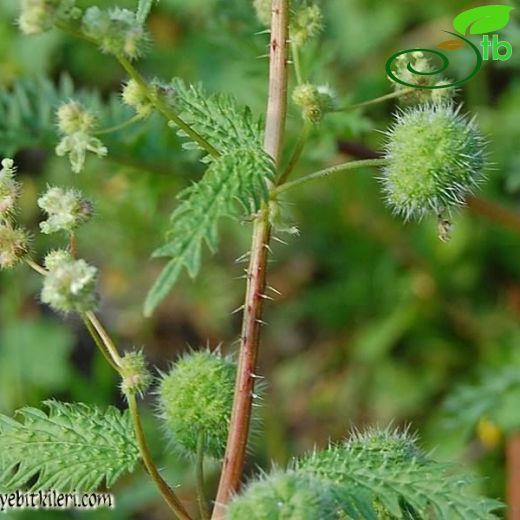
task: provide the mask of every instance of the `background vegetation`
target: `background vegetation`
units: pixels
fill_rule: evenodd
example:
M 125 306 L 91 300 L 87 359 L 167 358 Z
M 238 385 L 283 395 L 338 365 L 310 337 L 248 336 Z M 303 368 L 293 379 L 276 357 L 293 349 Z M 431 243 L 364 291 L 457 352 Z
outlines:
M 371 170 L 341 175 L 326 182 L 310 183 L 291 195 L 285 218 L 301 231 L 280 236 L 287 244 L 275 244 L 269 283 L 283 294 L 267 310 L 260 371 L 267 378 L 262 423 L 249 466 L 268 468 L 270 459 L 283 466 L 291 456 L 344 437 L 347 428 L 376 424 L 409 425 L 420 432 L 425 448 L 435 448 L 437 458 L 460 461 L 484 479 L 475 483 L 486 495 L 505 498 L 507 454 L 520 428 L 520 214 L 516 214 L 520 191 L 520 18 L 516 12 L 504 36 L 514 45 L 512 60 L 488 64 L 459 93 L 466 110 L 476 113 L 489 141 L 493 167 L 480 195 L 457 216 L 451 242 L 439 242 L 434 221 L 404 224 L 388 212 Z M 73 181 L 95 203 L 95 219 L 82 230 L 78 240 L 83 256 L 102 271 L 102 315 L 122 346 L 143 346 L 159 370 L 187 349 L 218 345 L 230 353 L 239 331 L 240 317 L 230 313 L 242 303 L 242 265 L 233 263 L 248 247 L 250 226 L 226 229 L 218 255 L 205 257 L 203 273 L 195 283 L 185 277 L 150 320 L 142 317 L 142 301 L 163 264 L 149 260 L 150 252 L 160 245 L 177 193 L 200 175 L 203 168 L 181 151 L 178 138 L 157 117 L 103 138 L 111 152 L 106 160 L 88 159 L 86 170 Z M 15 154 L 24 188 L 22 220 L 36 231 L 39 218 L 35 199 L 48 183 L 69 184 L 69 163 L 51 152 L 56 141 L 53 117 L 58 98 L 72 95 L 72 82 L 99 111 L 104 126 L 125 118 L 125 110 L 112 101 L 125 77 L 112 58 L 101 55 L 95 48 L 55 31 L 31 38 L 20 36 L 14 23 L 18 1 L 3 0 L 0 9 L 0 156 Z M 122 402 L 113 372 L 96 353 L 80 322 L 71 318 L 64 322 L 36 301 L 40 280 L 23 268 L 0 274 L 0 412 L 9 414 L 23 405 L 35 405 L 47 397 L 101 404 Z M 162 0 L 149 19 L 154 43 L 140 68 L 146 75 L 202 81 L 209 91 L 229 91 L 259 114 L 264 112 L 267 74 L 266 39 L 249 3 L 238 0 Z M 331 84 L 345 103 L 362 101 L 390 92 L 383 65 L 391 51 L 415 46 L 432 47 L 439 41 L 440 29 L 450 29 L 453 15 L 471 6 L 461 1 L 326 0 L 322 3 L 327 27 L 319 43 L 304 57 L 303 66 L 316 82 Z M 300 174 L 351 157 L 369 157 L 382 146 L 383 136 L 376 131 L 390 124 L 393 102 L 329 116 L 312 138 L 299 169 Z M 95 514 L 97 518 L 163 518 L 165 510 L 150 482 L 139 471 L 116 486 L 117 510 Z M 193 481 L 191 466 L 173 453 L 165 466 L 177 469 L 167 477 L 173 482 Z M 289 118 L 290 139 L 296 140 L 301 122 L 294 107 Z M 35 252 L 52 247 L 54 238 L 36 236 Z M 165 441 L 158 433 L 152 445 L 160 456 Z M 194 501 L 190 487 L 182 487 L 181 498 Z M 16 518 L 47 516 L 43 513 L 19 513 Z M 453 74 L 465 75 L 463 60 Z M 116 5 L 135 5 L 132 1 L 119 0 Z M 478 386 L 460 391 L 461 384 Z M 88 93 L 100 89 L 101 97 Z

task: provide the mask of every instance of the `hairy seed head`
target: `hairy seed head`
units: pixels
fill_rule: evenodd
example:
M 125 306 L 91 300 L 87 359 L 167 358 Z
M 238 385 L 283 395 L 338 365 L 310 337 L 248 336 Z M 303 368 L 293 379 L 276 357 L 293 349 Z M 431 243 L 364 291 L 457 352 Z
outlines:
M 16 170 L 13 160 L 7 158 L 2 160 L 1 164 L 2 168 L 0 170 L 0 219 L 6 220 L 13 214 L 16 208 L 16 203 L 19 193 L 19 185 L 14 178 Z
M 273 519 L 296 520 L 331 520 L 339 518 L 332 490 L 333 485 L 308 475 L 292 471 L 286 472 L 276 472 L 252 483 L 229 504 L 227 520 L 240 520 L 244 519 L 255 520 Z
M 162 378 L 159 391 L 159 403 L 161 416 L 172 439 L 184 452 L 195 453 L 199 437 L 203 435 L 206 455 L 218 458 L 222 457 L 226 443 L 233 399 L 236 364 L 229 358 L 205 350 L 188 354 L 179 359 L 167 374 Z
M 395 213 L 403 215 L 407 219 L 415 217 L 420 218 L 430 212 L 440 216 L 453 207 L 463 204 L 465 196 L 474 190 L 482 178 L 485 165 L 485 142 L 474 121 L 461 114 L 453 105 L 440 105 L 430 104 L 407 109 L 396 114 L 395 121 L 387 134 L 388 138 L 385 153 L 388 163 L 384 168 L 381 180 L 387 203 Z
M 12 268 L 28 254 L 29 250 L 29 242 L 28 233 L 22 228 L 13 227 L 10 223 L 0 223 L 0 268 L 5 269 Z

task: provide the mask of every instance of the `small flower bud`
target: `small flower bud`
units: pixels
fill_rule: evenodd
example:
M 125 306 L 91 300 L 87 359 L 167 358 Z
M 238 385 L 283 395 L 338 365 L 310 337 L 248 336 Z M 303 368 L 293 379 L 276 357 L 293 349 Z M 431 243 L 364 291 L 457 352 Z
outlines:
M 316 124 L 320 122 L 325 114 L 333 109 L 335 104 L 335 97 L 329 86 L 317 86 L 307 83 L 296 86 L 292 95 L 293 102 L 301 109 L 303 119 Z
M 323 16 L 319 6 L 315 5 L 301 6 L 294 14 L 290 26 L 290 38 L 292 43 L 299 47 L 300 47 L 318 35 L 323 29 Z
M 73 189 L 65 189 L 57 187 L 49 187 L 45 194 L 40 197 L 37 202 L 39 207 L 48 215 L 47 220 L 40 223 L 40 228 L 43 233 L 48 234 L 63 230 L 64 231 L 70 232 L 89 219 L 92 213 L 92 206 L 90 202 L 82 198 L 81 193 Z
M 71 262 L 73 259 L 69 251 L 63 249 L 60 249 L 49 252 L 45 257 L 44 262 L 44 266 L 49 272 L 55 269 L 59 266 L 65 263 Z
M 91 266 L 81 259 L 60 262 L 51 269 L 44 279 L 44 283 L 41 295 L 42 302 L 51 306 L 54 310 L 66 313 L 74 311 L 83 313 L 94 309 L 97 301 L 96 290 L 98 271 L 95 267 Z
M 96 123 L 96 118 L 81 105 L 81 103 L 75 101 L 71 101 L 61 105 L 57 112 L 58 127 L 61 133 L 67 135 L 71 135 L 77 132 L 83 132 L 87 133 L 93 129 Z
M 145 393 L 151 384 L 153 379 L 147 367 L 146 361 L 142 352 L 140 351 L 126 352 L 121 361 L 121 365 L 120 367 L 122 379 L 121 384 L 121 390 L 124 395 L 141 395 Z
M 16 169 L 15 169 L 13 160 L 5 158 L 1 161 L 2 168 L 0 171 L 0 219 L 4 220 L 11 216 L 15 210 L 15 206 L 19 193 L 19 184 L 14 179 Z
M 84 165 L 87 151 L 91 152 L 95 154 L 99 157 L 103 157 L 109 153 L 107 149 L 99 139 L 90 135 L 96 124 L 96 118 L 79 103 L 72 101 L 62 105 L 58 110 L 57 115 L 59 129 L 64 136 L 57 146 L 55 151 L 58 156 L 63 156 L 68 154 L 72 169 L 74 173 L 79 173 L 82 169 Z
M 86 153 L 89 152 L 96 154 L 99 158 L 106 156 L 108 152 L 108 150 L 99 139 L 82 132 L 77 132 L 77 133 L 63 137 L 62 139 L 55 149 L 56 154 L 61 157 L 68 154 L 72 170 L 75 173 L 80 173 L 84 166 L 86 158 Z
M 142 87 L 134 80 L 130 79 L 123 87 L 122 96 L 123 102 L 134 109 L 139 116 L 146 117 L 152 112 L 153 106 Z
M 97 7 L 92 7 L 87 10 L 83 19 L 83 31 L 89 37 L 97 41 L 103 51 L 110 54 L 124 56 L 131 60 L 138 58 L 144 53 L 148 42 L 148 36 L 144 28 L 136 20 L 135 13 L 127 9 L 116 8 L 109 10 L 102 10 Z
M 176 445 L 183 451 L 189 453 L 196 453 L 198 439 L 202 434 L 205 444 L 205 453 L 209 456 L 219 458 L 223 456 L 226 443 L 233 399 L 233 392 L 236 369 L 235 363 L 228 358 L 205 351 L 189 353 L 181 358 L 162 379 L 159 391 L 161 416 Z
M 485 164 L 484 140 L 473 120 L 469 120 L 451 105 L 424 105 L 399 112 L 396 116 L 396 121 L 387 134 L 388 138 L 385 155 L 388 162 L 383 171 L 382 182 L 387 202 L 394 211 L 408 219 L 414 217 L 420 218 L 431 211 L 436 215 L 443 215 L 452 207 L 463 204 L 465 196 L 473 191 L 478 185 L 482 177 Z
M 26 34 L 35 34 L 47 31 L 58 21 L 78 18 L 82 11 L 75 6 L 75 0 L 21 0 L 21 13 L 18 22 L 21 31 Z
M 23 229 L 13 227 L 9 224 L 5 223 L 0 225 L 0 268 L 5 269 L 12 268 L 28 254 L 29 250 L 29 241 L 27 232 Z

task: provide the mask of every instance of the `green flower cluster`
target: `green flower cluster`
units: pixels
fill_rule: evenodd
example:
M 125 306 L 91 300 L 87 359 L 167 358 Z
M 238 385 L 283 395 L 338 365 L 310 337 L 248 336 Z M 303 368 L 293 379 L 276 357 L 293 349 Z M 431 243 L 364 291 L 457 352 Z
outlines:
M 74 189 L 66 189 L 58 187 L 49 187 L 45 194 L 38 199 L 38 205 L 48 216 L 47 220 L 40 223 L 40 228 L 43 233 L 48 234 L 63 230 L 67 232 L 71 232 L 89 219 L 92 213 L 92 206 L 90 202 L 82 198 L 81 193 Z
M 76 6 L 76 0 L 21 0 L 21 7 L 18 25 L 24 34 L 38 34 L 49 30 L 56 26 L 66 30 L 81 33 L 87 38 L 97 43 L 103 52 L 133 60 L 143 55 L 147 47 L 149 36 L 142 24 L 137 19 L 136 13 L 130 10 L 120 8 L 102 9 L 96 6 L 90 7 L 84 11 Z
M 439 76 L 434 73 L 435 69 L 430 59 L 421 51 L 413 51 L 413 52 L 402 54 L 395 59 L 393 66 L 396 77 L 407 83 L 421 87 L 427 87 L 447 85 L 451 82 L 444 78 L 438 79 Z M 456 87 L 434 88 L 415 88 L 401 98 L 404 103 L 412 104 L 417 103 L 428 103 L 430 102 L 438 104 L 447 103 L 454 99 L 456 92 Z M 392 81 L 395 92 L 399 92 L 411 88 L 397 82 Z
M 145 393 L 152 383 L 153 378 L 147 367 L 146 360 L 142 352 L 140 351 L 134 351 L 130 352 L 126 352 L 122 358 L 121 362 L 120 371 L 122 379 L 121 382 L 121 391 L 125 396 L 138 394 L 141 395 Z
M 92 135 L 93 130 L 96 124 L 96 118 L 79 103 L 75 101 L 71 101 L 60 106 L 57 113 L 58 127 L 63 136 L 55 151 L 58 156 L 63 156 L 68 154 L 73 172 L 78 173 L 82 171 L 85 161 L 87 152 L 91 152 L 95 154 L 99 157 L 104 157 L 109 152 L 100 140 Z
M 102 51 L 106 53 L 124 57 L 133 60 L 141 56 L 146 49 L 149 39 L 148 34 L 141 24 L 137 21 L 135 13 L 127 9 L 116 8 L 110 9 L 101 9 L 97 7 L 90 7 L 86 11 L 82 21 L 82 28 L 85 35 L 98 43 Z
M 123 88 L 121 96 L 124 103 L 134 109 L 140 117 L 147 117 L 153 111 L 153 105 L 142 86 L 138 84 L 135 80 L 131 79 L 123 86 Z
M 301 47 L 320 34 L 324 28 L 322 12 L 318 5 L 313 4 L 309 5 L 303 5 L 296 9 L 292 17 L 289 29 L 291 42 L 296 46 Z
M 44 278 L 44 282 L 41 297 L 42 302 L 51 306 L 54 310 L 65 313 L 74 312 L 85 313 L 94 309 L 97 302 L 96 288 L 98 275 L 98 270 L 81 259 L 75 261 L 67 251 L 53 251 L 45 260 L 45 265 L 48 270 L 47 274 Z
M 58 23 L 76 19 L 81 16 L 81 10 L 75 6 L 75 0 L 21 0 L 21 13 L 18 19 L 18 23 L 21 30 L 26 34 L 36 34 L 50 30 L 54 25 Z
M 327 112 L 333 110 L 336 104 L 336 98 L 332 90 L 327 85 L 318 86 L 308 83 L 304 83 L 296 87 L 293 92 L 292 97 L 293 102 L 301 109 L 302 116 L 304 120 L 314 124 L 319 123 Z

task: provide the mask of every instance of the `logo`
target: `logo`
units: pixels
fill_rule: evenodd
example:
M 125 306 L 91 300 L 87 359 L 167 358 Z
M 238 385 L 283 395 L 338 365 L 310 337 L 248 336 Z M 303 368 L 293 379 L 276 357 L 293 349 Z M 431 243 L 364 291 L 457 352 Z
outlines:
M 499 39 L 498 34 L 488 35 L 503 28 L 508 24 L 513 7 L 502 5 L 489 5 L 474 8 L 464 11 L 455 17 L 453 21 L 453 27 L 458 33 L 447 31 L 442 31 L 456 38 L 441 42 L 437 46 L 439 50 L 420 48 L 416 48 L 399 51 L 391 56 L 387 61 L 385 66 L 388 76 L 394 81 L 408 87 L 427 89 L 437 89 L 454 87 L 466 82 L 478 73 L 484 61 L 492 60 L 497 61 L 505 61 L 510 59 L 512 55 L 512 46 L 510 42 Z M 429 76 L 439 74 L 446 70 L 449 65 L 449 58 L 441 51 L 454 51 L 465 46 L 469 48 L 474 52 L 475 64 L 469 74 L 463 79 L 449 83 L 444 83 L 437 85 L 419 85 L 400 79 L 394 71 L 393 66 L 396 59 L 403 55 L 415 52 L 429 53 L 440 59 L 440 64 L 435 70 L 423 71 L 416 70 L 410 62 L 406 67 L 410 73 L 420 76 Z M 480 45 L 482 51 L 467 37 L 482 34 Z

